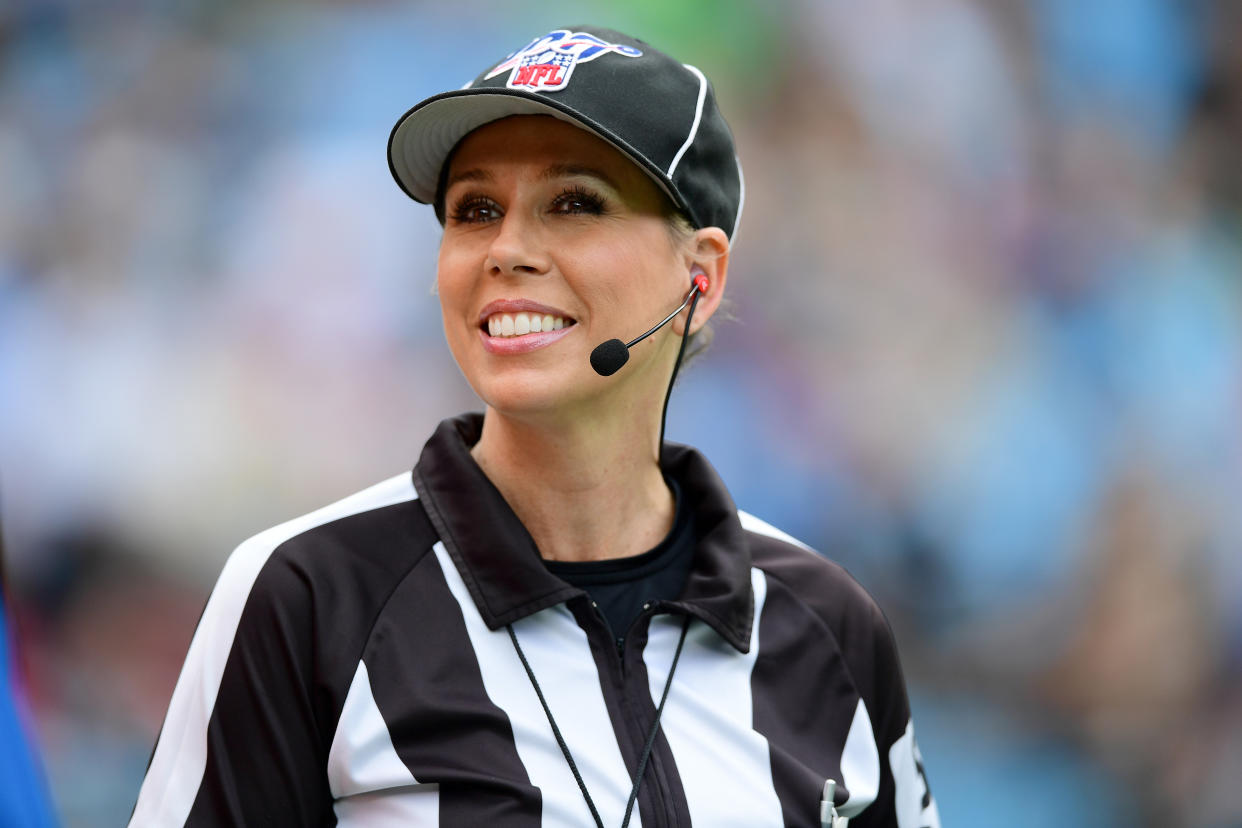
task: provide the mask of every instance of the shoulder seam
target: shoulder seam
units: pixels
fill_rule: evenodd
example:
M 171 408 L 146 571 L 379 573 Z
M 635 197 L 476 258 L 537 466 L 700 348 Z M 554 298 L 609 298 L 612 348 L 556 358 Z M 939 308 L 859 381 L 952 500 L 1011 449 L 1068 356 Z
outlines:
M 415 569 L 427 559 L 429 553 L 433 552 L 435 544 L 440 541 L 439 536 L 429 519 L 427 525 L 432 529 L 433 541 L 419 552 L 400 578 L 396 579 L 391 588 L 381 601 L 377 602 L 374 615 L 367 627 L 365 635 L 361 638 L 362 644 L 352 662 L 356 670 L 357 664 L 363 661 L 364 654 L 374 632 L 374 628 L 387 605 L 391 600 L 392 596 L 411 575 Z M 425 506 L 419 502 L 419 507 L 425 511 Z
M 837 651 L 840 655 L 848 677 L 860 699 L 862 698 L 861 690 L 844 648 L 832 628 L 831 624 L 810 605 L 800 597 L 793 586 L 773 573 L 755 564 L 754 568 L 759 569 L 767 579 L 774 581 L 785 587 L 790 596 L 796 603 L 822 626 L 830 637 Z M 762 629 L 762 618 L 760 624 Z
M 374 634 L 374 629 L 397 590 L 428 557 L 429 553 L 433 552 L 435 544 L 439 542 L 438 533 L 431 521 L 427 518 L 427 524 L 432 534 L 432 542 L 422 549 L 399 578 L 394 579 L 390 589 L 375 605 L 374 613 L 361 637 L 359 647 L 348 662 L 353 668 L 352 672 L 346 671 L 351 682 L 360 664 L 364 664 L 365 653 Z M 347 684 L 342 695 L 342 709 L 336 712 L 336 720 L 332 722 L 330 738 L 326 746 L 324 770 L 330 776 L 333 750 L 336 744 L 341 724 L 341 717 L 350 689 Z M 419 501 L 418 506 L 426 514 L 426 506 Z
M 738 508 L 737 513 L 740 523 L 745 531 L 781 541 L 819 556 L 818 552 L 809 545 L 758 517 Z

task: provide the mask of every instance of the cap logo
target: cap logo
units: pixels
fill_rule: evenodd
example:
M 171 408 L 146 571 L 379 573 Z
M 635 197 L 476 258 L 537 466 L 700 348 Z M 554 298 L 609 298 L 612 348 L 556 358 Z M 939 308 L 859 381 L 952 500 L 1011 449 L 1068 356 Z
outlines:
M 578 64 L 588 62 L 604 54 L 614 53 L 630 57 L 639 57 L 643 53 L 638 49 L 627 45 L 610 43 L 590 34 L 561 29 L 534 40 L 508 56 L 484 77 L 490 79 L 506 71 L 511 72 L 506 84 L 508 88 L 547 92 L 559 91 L 567 86 L 574 69 Z

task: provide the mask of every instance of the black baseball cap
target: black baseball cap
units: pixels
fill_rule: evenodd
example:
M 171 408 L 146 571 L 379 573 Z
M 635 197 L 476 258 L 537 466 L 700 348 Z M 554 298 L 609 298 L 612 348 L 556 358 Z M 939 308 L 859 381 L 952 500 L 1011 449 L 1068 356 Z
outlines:
M 392 129 L 388 144 L 389 167 L 399 186 L 418 203 L 434 203 L 442 167 L 459 141 L 479 126 L 508 116 L 526 114 L 550 115 L 585 129 L 620 150 L 655 180 L 696 228 L 717 226 L 733 237 L 740 217 L 744 192 L 742 174 L 730 130 L 718 108 L 714 91 L 702 72 L 620 32 L 588 25 L 555 30 L 536 38 L 480 74 L 463 88 L 426 98 L 403 115 Z

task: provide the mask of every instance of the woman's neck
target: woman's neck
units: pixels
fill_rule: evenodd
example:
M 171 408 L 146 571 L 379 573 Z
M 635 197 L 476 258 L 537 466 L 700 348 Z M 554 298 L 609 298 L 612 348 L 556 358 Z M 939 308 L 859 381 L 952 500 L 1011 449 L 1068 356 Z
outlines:
M 542 556 L 548 560 L 583 561 L 625 557 L 645 552 L 658 544 L 671 528 L 674 517 L 674 501 L 660 470 L 654 450 L 656 439 L 650 430 L 622 417 L 584 420 L 554 428 L 517 421 L 488 409 L 480 439 L 470 453 L 504 497 L 533 538 Z

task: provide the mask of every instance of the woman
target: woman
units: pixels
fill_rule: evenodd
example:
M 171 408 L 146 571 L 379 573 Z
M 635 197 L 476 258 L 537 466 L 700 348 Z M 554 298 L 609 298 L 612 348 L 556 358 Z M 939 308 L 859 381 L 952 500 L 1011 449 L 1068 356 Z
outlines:
M 663 407 L 684 346 L 719 308 L 743 192 L 732 139 L 702 73 L 615 31 L 579 27 L 538 37 L 459 90 L 428 99 L 401 117 L 390 138 L 389 159 L 397 183 L 416 200 L 433 204 L 445 228 L 438 263 L 438 289 L 449 348 L 487 411 L 441 423 L 412 471 L 247 541 L 231 557 L 200 621 L 131 825 L 708 825 L 819 825 L 836 811 L 860 825 L 935 825 L 939 821 L 922 773 L 892 637 L 876 605 L 841 569 L 736 507 L 708 463 L 692 449 L 662 443 Z M 666 317 L 670 323 L 628 347 L 621 343 Z M 829 778 L 836 783 L 821 813 L 821 795 Z

